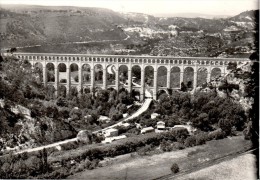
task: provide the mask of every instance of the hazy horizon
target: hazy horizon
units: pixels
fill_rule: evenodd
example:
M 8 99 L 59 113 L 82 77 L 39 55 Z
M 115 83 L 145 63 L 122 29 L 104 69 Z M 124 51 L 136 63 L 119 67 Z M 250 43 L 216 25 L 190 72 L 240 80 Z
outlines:
M 77 0 L 72 1 L 66 0 L 39 0 L 35 1 L 31 0 L 0 0 L 0 6 L 9 4 L 12 5 L 29 5 L 52 6 L 63 6 L 86 7 L 90 7 L 105 8 L 113 10 L 119 12 L 131 12 L 142 13 L 151 15 L 158 16 L 185 14 L 196 14 L 214 16 L 231 16 L 236 15 L 244 11 L 258 9 L 258 0 L 170 0 L 120 0 L 87 0 L 83 1 Z M 232 7 L 232 9 L 229 8 Z

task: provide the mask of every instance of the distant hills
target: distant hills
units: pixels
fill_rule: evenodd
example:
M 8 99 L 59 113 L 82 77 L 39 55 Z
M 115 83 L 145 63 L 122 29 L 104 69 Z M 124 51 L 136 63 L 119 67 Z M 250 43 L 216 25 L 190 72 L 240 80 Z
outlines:
M 249 53 L 254 47 L 254 37 L 257 33 L 255 29 L 259 11 L 246 11 L 232 17 L 224 18 L 214 18 L 210 17 L 204 18 L 204 14 L 186 14 L 186 17 L 157 17 L 145 14 L 132 12 L 122 14 L 108 9 L 100 8 L 78 7 L 67 7 L 31 6 L 23 5 L 19 6 L 11 5 L 1 5 L 0 12 L 0 48 L 33 46 L 37 45 L 37 47 L 29 47 L 21 49 L 21 51 L 46 52 L 90 53 L 123 54 L 176 55 L 189 56 L 198 51 L 195 55 L 202 55 L 207 51 L 211 52 L 216 50 L 229 44 L 235 48 L 242 42 L 244 50 Z M 175 53 L 176 49 L 183 53 Z M 193 18 L 188 16 L 200 16 Z M 183 51 L 189 51 L 188 54 Z M 211 46 L 212 43 L 216 45 Z
M 113 39 L 120 40 L 127 36 L 119 30 L 115 25 L 116 24 L 124 23 L 126 20 L 122 18 L 119 14 L 107 9 L 91 8 L 82 8 L 60 7 L 50 7 L 28 6 L 17 7 L 7 6 L 8 11 L 1 9 L 1 43 L 8 46 L 12 46 L 16 45 L 20 46 L 36 44 L 82 41 L 101 40 Z
M 193 13 L 164 13 L 156 15 L 156 17 L 177 17 L 192 18 L 197 18 L 197 17 L 201 18 L 212 19 L 227 18 L 232 17 L 229 15 L 215 15 L 209 14 Z

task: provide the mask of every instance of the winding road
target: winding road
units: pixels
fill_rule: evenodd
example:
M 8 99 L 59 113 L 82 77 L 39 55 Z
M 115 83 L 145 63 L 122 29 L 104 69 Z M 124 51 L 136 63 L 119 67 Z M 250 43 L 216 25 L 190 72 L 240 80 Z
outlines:
M 140 108 L 134 113 L 130 116 L 115 124 L 105 128 L 101 130 L 95 131 L 92 133 L 97 133 L 101 131 L 105 131 L 106 130 L 114 127 L 119 126 L 133 118 L 137 117 L 147 110 L 149 107 L 152 101 L 152 97 L 151 93 L 147 90 L 145 92 L 145 96 L 147 97 Z M 73 142 L 77 141 L 77 138 L 71 138 L 73 139 L 69 139 L 61 141 L 47 145 L 42 146 L 28 149 L 25 149 L 17 152 L 14 154 L 19 154 L 25 152 L 33 152 L 49 148 L 55 147 L 60 145 L 65 144 L 69 142 Z M 138 84 L 134 83 L 132 84 L 139 86 Z

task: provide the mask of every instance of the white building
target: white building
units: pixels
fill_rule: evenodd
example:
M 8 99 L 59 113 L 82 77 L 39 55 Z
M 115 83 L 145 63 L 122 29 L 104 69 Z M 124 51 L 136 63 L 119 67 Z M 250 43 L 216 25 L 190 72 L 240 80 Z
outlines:
M 100 116 L 98 120 L 99 121 L 103 123 L 107 123 L 110 122 L 110 118 L 106 116 Z
M 101 142 L 102 143 L 106 144 L 104 143 L 110 143 L 117 140 L 126 138 L 128 136 L 124 135 L 120 135 L 122 136 L 110 137 L 104 138 L 106 139 Z
M 147 133 L 154 132 L 155 131 L 153 127 L 145 127 L 147 128 L 143 128 L 141 131 L 141 134 L 146 134 Z
M 128 113 L 124 113 L 126 114 L 123 114 L 123 118 L 125 118 L 130 115 Z
M 104 136 L 107 137 L 117 136 L 118 134 L 118 129 L 112 128 L 110 129 L 108 129 L 103 132 Z
M 130 123 L 123 123 L 122 126 L 125 127 L 129 127 L 130 125 Z
M 188 130 L 189 134 L 193 134 L 196 130 L 196 128 L 194 128 L 190 125 L 176 125 L 170 129 L 172 130 L 176 128 L 186 128 Z
M 141 124 L 137 123 L 135 123 L 137 129 L 142 129 L 142 128 Z
M 157 129 L 160 130 L 165 130 L 165 122 L 161 121 L 160 121 L 158 122 L 157 123 Z
M 151 115 L 151 119 L 154 119 L 160 115 L 161 114 L 156 113 L 152 113 Z

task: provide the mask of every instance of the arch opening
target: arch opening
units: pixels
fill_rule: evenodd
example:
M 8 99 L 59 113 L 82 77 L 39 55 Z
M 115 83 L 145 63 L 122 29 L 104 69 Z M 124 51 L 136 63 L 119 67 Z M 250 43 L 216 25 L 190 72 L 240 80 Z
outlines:
M 78 68 L 79 70 L 78 64 L 74 63 L 73 62 L 70 66 L 70 78 L 72 85 L 74 83 L 78 83 L 79 81 L 79 72 Z
M 107 75 L 106 76 L 107 80 L 106 78 L 107 82 L 107 85 L 115 85 L 115 78 L 116 72 L 116 68 L 113 64 L 109 64 L 111 65 L 108 65 L 106 71 Z
M 42 63 L 38 62 L 34 64 L 34 71 L 37 75 L 38 74 L 40 81 L 41 82 L 43 82 L 43 67 Z
M 193 88 L 194 86 L 194 69 L 191 67 L 187 67 L 184 69 L 184 73 L 183 75 L 184 79 L 183 80 L 185 85 L 189 88 Z
M 207 82 L 207 73 L 208 75 L 207 70 L 205 67 L 202 67 L 198 69 L 197 72 L 197 86 L 202 86 L 206 84 Z
M 96 64 L 94 67 L 95 79 L 95 83 L 98 84 L 103 84 L 103 68 L 101 64 Z
M 60 63 L 58 66 L 59 78 L 59 82 L 62 83 L 67 83 L 66 73 L 67 69 L 67 68 L 65 63 Z
M 221 69 L 219 68 L 213 68 L 211 71 L 211 79 L 213 79 L 213 80 L 221 76 Z
M 171 67 L 170 80 L 170 88 L 179 88 L 180 86 L 180 82 L 181 84 L 180 79 L 180 68 L 178 67 L 173 67 L 172 69 Z
M 54 99 L 55 97 L 55 92 L 56 90 L 54 86 L 52 85 L 47 85 L 46 89 L 47 91 L 47 97 L 51 98 L 49 99 Z
M 82 83 L 85 84 L 90 84 L 91 80 L 91 66 L 88 64 L 83 64 L 82 67 Z
M 145 82 L 148 86 L 153 87 L 154 87 L 154 68 L 151 66 L 146 66 L 145 69 L 145 75 L 144 73 L 145 77 Z
M 47 63 L 46 67 L 47 75 L 47 82 L 55 82 L 55 73 L 54 69 L 55 67 L 53 63 Z
M 121 82 L 120 85 L 121 83 L 126 87 L 128 84 L 128 67 L 125 65 L 121 65 L 119 68 L 119 81 Z
M 168 81 L 167 76 L 167 68 L 164 66 L 160 66 L 157 71 L 157 77 L 158 75 L 157 79 L 157 83 L 158 87 L 167 87 L 167 79 Z
M 136 85 L 140 86 L 141 84 L 141 67 L 138 65 L 134 65 L 132 68 L 132 77 L 133 87 L 138 86 Z
M 66 93 L 67 89 L 64 85 L 60 85 L 59 88 L 58 96 L 65 97 L 66 97 Z

